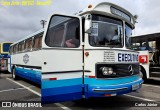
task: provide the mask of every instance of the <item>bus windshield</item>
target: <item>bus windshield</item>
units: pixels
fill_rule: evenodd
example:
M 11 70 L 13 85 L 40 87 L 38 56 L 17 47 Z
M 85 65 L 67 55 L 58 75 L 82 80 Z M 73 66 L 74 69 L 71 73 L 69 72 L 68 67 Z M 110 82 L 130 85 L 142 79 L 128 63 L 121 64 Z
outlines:
M 8 52 L 11 44 L 13 43 L 4 43 L 3 46 L 3 52 Z
M 122 21 L 118 20 L 103 16 L 99 15 L 92 15 L 92 25 L 91 34 L 89 36 L 89 42 L 91 46 L 100 47 L 119 47 L 119 48 L 123 46 L 123 36 L 122 25 Z

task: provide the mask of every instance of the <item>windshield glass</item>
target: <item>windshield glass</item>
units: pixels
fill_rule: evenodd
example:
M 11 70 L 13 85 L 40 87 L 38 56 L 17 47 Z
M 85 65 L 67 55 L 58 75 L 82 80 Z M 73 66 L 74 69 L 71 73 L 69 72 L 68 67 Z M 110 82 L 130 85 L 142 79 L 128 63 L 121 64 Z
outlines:
M 89 42 L 91 46 L 104 47 L 122 47 L 123 45 L 123 36 L 122 25 L 122 21 L 113 19 L 111 18 L 99 15 L 92 15 L 92 27 L 91 34 L 89 36 Z
M 131 49 L 132 44 L 131 44 L 132 30 L 128 25 L 125 25 L 125 29 L 126 27 L 125 32 L 125 34 L 126 38 L 125 36 L 126 42 L 126 48 Z

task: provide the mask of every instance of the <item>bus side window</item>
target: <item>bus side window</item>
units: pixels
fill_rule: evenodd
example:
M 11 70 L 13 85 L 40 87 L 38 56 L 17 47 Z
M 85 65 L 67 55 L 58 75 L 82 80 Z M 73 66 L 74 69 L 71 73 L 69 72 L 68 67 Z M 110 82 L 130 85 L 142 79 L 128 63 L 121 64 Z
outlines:
M 42 35 L 40 35 L 35 37 L 34 36 L 33 43 L 33 47 L 32 45 L 34 51 L 35 50 L 41 49 L 42 45 Z
M 52 17 L 50 22 L 50 26 L 49 26 L 45 40 L 46 45 L 50 47 L 61 47 L 63 46 L 63 42 L 66 29 L 65 27 L 66 25 L 72 18 L 64 16 L 60 16 L 56 15 Z
M 25 45 L 23 40 L 21 48 L 22 53 L 24 50 L 24 45 Z
M 76 48 L 80 46 L 80 27 L 79 20 L 77 19 L 73 19 L 68 22 L 66 30 L 67 30 L 66 33 L 64 44 L 64 47 L 72 48 Z
M 12 54 L 13 54 L 13 46 L 11 46 L 9 50 L 9 53 Z
M 38 41 L 38 37 L 34 37 L 33 42 L 33 50 L 37 50 Z
M 14 53 L 17 53 L 18 51 L 18 45 L 17 43 L 14 47 Z
M 18 46 L 18 52 L 21 52 L 21 43 L 19 43 Z
M 28 39 L 27 39 L 25 43 L 25 51 L 30 51 L 32 47 L 32 38 Z
M 39 39 L 38 44 L 38 48 L 41 49 L 42 45 L 42 36 L 40 36 Z

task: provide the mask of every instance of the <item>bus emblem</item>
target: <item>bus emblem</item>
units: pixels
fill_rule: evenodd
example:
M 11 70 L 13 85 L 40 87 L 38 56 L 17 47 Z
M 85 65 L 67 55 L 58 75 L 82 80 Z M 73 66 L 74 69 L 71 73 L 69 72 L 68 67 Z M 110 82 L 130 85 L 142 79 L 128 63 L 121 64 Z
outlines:
M 27 55 L 26 53 L 23 57 L 23 61 L 26 65 L 28 63 L 29 59 L 28 53 Z
M 132 75 L 134 71 L 132 66 L 131 64 L 128 68 L 130 74 Z

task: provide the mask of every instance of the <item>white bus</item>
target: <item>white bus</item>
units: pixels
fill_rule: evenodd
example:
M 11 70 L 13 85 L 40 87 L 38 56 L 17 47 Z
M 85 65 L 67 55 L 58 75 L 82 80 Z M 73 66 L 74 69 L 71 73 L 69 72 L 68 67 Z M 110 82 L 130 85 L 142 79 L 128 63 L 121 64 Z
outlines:
M 130 49 L 131 45 L 130 38 L 132 34 L 132 30 L 134 29 L 135 20 L 132 14 L 120 7 L 111 3 L 104 2 L 99 4 L 94 7 L 90 5 L 85 9 L 79 13 L 75 15 L 60 14 L 58 13 L 52 15 L 49 20 L 47 27 L 44 31 L 40 31 L 20 41 L 13 44 L 11 48 L 12 72 L 14 79 L 18 76 L 25 77 L 35 82 L 36 77 L 41 75 L 41 97 L 42 103 L 60 102 L 65 101 L 77 100 L 82 98 L 99 97 L 107 97 L 120 95 L 132 92 L 138 90 L 143 82 L 139 72 L 138 52 Z M 39 33 L 41 37 L 41 33 L 43 33 L 42 42 L 42 48 L 34 50 L 35 39 Z M 24 44 L 24 48 L 20 48 L 20 52 L 18 49 L 20 43 Z
M 139 51 L 139 61 L 141 66 L 141 70 L 142 76 L 144 80 L 144 81 L 148 81 L 146 80 L 149 79 L 160 80 L 160 39 L 159 41 L 160 37 L 160 33 L 156 33 L 152 34 L 144 35 L 132 37 L 133 48 L 137 51 Z

